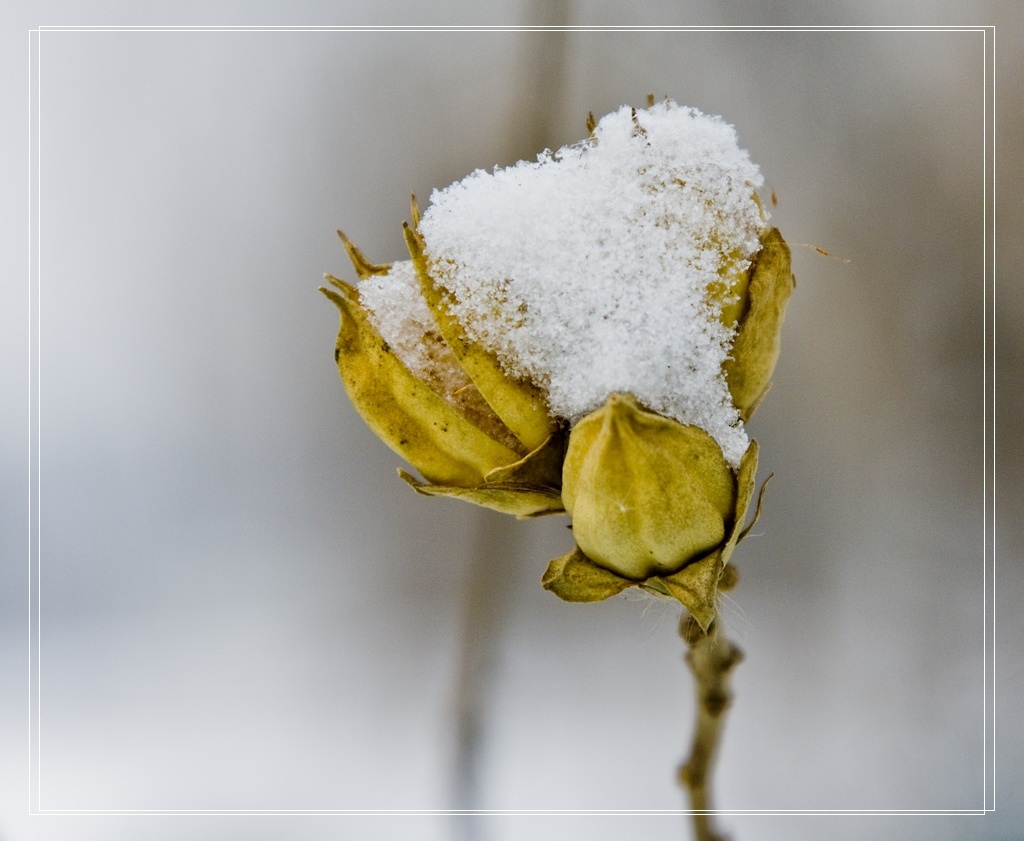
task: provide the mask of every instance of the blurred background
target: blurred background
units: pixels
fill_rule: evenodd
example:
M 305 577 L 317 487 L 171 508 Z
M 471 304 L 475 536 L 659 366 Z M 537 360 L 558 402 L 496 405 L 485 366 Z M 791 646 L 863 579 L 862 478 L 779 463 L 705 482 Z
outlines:
M 3 306 L 3 565 L 0 569 L 0 839 L 435 839 L 688 838 L 681 815 L 259 815 L 259 811 L 676 810 L 685 806 L 673 774 L 688 745 L 694 703 L 673 606 L 628 595 L 596 605 L 566 605 L 539 587 L 547 561 L 571 547 L 564 517 L 526 523 L 413 493 L 394 475 L 401 463 L 365 426 L 347 401 L 331 360 L 338 314 L 316 290 L 325 271 L 354 280 L 334 230 L 340 227 L 375 261 L 401 260 L 410 191 L 422 199 L 476 168 L 507 164 L 585 137 L 585 118 L 663 94 L 731 121 L 777 198 L 773 221 L 792 245 L 797 279 L 774 388 L 748 429 L 762 446 L 761 480 L 774 471 L 761 522 L 733 558 L 743 578 L 725 604 L 725 628 L 745 651 L 715 781 L 719 808 L 740 811 L 982 810 L 996 798 L 993 816 L 735 815 L 720 819 L 737 840 L 1019 838 L 1024 760 L 1020 497 L 1022 377 L 1020 23 L 1008 4 L 779 1 L 767 4 L 506 0 L 490 7 L 450 0 L 427 22 L 420 3 L 181 4 L 170 21 L 158 4 L 33 4 L 10 16 L 4 94 L 19 128 L 5 131 L 7 196 L 25 197 L 30 153 L 38 164 L 37 248 L 30 251 L 28 202 L 5 203 L 5 228 L 13 234 Z M 996 24 L 995 142 L 986 144 L 985 39 L 979 31 L 44 31 L 35 44 L 39 136 L 29 134 L 29 28 L 43 24 L 417 24 L 429 22 L 552 26 Z M 30 535 L 29 349 L 36 338 L 39 385 L 31 432 L 38 449 L 38 542 Z M 986 249 L 984 176 L 995 155 L 996 249 Z M 36 326 L 30 320 L 30 257 L 38 270 Z M 30 537 L 38 552 L 38 589 L 30 592 Z M 995 761 L 984 747 L 995 707 Z M 984 641 L 994 611 L 995 659 Z M 997 435 L 991 448 L 993 365 Z M 29 806 L 75 814 L 29 816 Z M 996 587 L 985 576 L 994 546 Z

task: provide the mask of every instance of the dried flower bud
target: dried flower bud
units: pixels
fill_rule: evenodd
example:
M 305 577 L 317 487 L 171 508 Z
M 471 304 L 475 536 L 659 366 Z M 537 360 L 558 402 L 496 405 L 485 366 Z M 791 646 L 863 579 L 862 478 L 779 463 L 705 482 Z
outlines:
M 378 287 L 366 283 L 365 290 L 397 291 L 403 318 L 377 318 L 390 328 L 385 339 L 366 307 L 359 289 L 328 275 L 333 288 L 321 290 L 340 308 L 341 320 L 335 355 L 339 373 L 354 406 L 377 435 L 432 484 L 422 484 L 403 470 L 399 473 L 415 490 L 428 495 L 451 496 L 522 517 L 563 511 L 559 489 L 563 444 L 555 424 L 544 417 L 546 433 L 532 449 L 522 442 L 484 400 L 435 326 L 430 312 L 416 307 L 423 302 L 400 285 L 412 266 L 373 265 L 343 236 L 355 269 L 361 277 L 379 282 Z M 504 386 L 505 395 L 515 395 L 518 384 L 511 382 Z
M 643 410 L 630 395 L 613 395 L 601 409 L 591 413 L 572 430 L 563 470 L 563 501 L 572 519 L 577 551 L 551 563 L 543 585 L 568 601 L 596 601 L 637 585 L 679 599 L 705 628 L 714 616 L 718 582 L 740 535 L 753 490 L 758 450 L 752 441 L 735 474 L 726 462 L 718 444 L 704 431 Z
M 580 421 L 572 431 L 563 468 L 563 499 L 578 547 L 594 562 L 629 579 L 644 580 L 654 575 L 671 574 L 721 544 L 734 517 L 736 494 L 735 479 L 716 442 L 704 431 L 641 409 L 630 395 L 612 395 L 604 406 Z
M 626 107 L 590 124 L 586 141 L 505 169 L 479 171 L 435 194 L 423 216 L 415 205 L 405 235 L 410 261 L 376 266 L 344 239 L 360 282 L 357 288 L 329 277 L 334 289 L 323 290 L 342 310 L 336 360 L 350 398 L 373 430 L 427 480 L 399 472 L 419 493 L 456 498 L 522 517 L 568 511 L 577 547 L 548 566 L 543 585 L 567 601 L 596 601 L 635 586 L 680 600 L 705 629 L 714 618 L 719 582 L 742 528 L 753 490 L 758 446 L 747 438 L 744 423 L 767 391 L 778 355 L 780 326 L 793 284 L 787 248 L 755 193 L 763 180 L 727 123 L 667 100 L 640 112 Z

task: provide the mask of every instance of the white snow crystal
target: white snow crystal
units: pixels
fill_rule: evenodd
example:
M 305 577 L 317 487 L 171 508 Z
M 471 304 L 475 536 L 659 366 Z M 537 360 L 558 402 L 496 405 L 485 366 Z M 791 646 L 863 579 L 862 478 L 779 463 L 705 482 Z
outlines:
M 724 326 L 709 290 L 745 273 L 767 223 L 755 193 L 763 179 L 745 151 L 738 147 L 734 128 L 719 118 L 666 101 L 639 112 L 625 107 L 602 118 L 589 140 L 492 173 L 479 170 L 434 195 L 420 223 L 432 276 L 456 298 L 454 313 L 470 337 L 493 351 L 509 375 L 528 378 L 546 390 L 551 413 L 572 423 L 602 405 L 610 394 L 627 391 L 654 412 L 703 428 L 717 440 L 730 464 L 737 466 L 748 442 L 721 370 L 734 338 L 734 325 Z M 430 329 L 434 326 L 416 290 L 423 311 L 414 317 Z M 415 285 L 415 275 L 402 267 L 403 284 Z M 423 365 L 410 345 L 410 367 Z M 385 321 L 370 295 L 369 307 Z

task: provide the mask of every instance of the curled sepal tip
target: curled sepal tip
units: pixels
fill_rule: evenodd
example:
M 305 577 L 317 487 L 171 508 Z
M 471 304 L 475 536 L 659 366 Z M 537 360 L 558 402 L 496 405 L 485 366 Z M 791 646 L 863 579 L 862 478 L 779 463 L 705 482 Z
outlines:
M 419 229 L 418 228 L 422 215 L 419 205 L 414 194 L 410 194 L 410 211 L 413 230 Z
M 357 274 L 360 279 L 387 274 L 392 264 L 376 264 L 367 259 L 363 253 L 342 231 L 338 229 L 337 234 L 341 240 L 348 256 Z

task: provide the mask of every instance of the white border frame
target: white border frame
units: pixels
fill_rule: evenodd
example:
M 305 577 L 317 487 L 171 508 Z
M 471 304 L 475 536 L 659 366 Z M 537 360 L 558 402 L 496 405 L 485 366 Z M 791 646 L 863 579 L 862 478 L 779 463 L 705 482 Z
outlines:
M 994 608 L 995 564 L 993 540 L 995 517 L 995 299 L 994 138 L 995 26 L 791 26 L 769 27 L 723 26 L 426 26 L 40 26 L 29 31 L 31 150 L 30 212 L 31 216 L 31 340 L 30 577 L 29 590 L 30 612 L 30 815 L 228 815 L 341 815 L 364 816 L 399 815 L 559 815 L 690 815 L 693 810 L 342 810 L 85 810 L 43 809 L 42 804 L 42 590 L 40 583 L 42 537 L 40 468 L 42 455 L 41 424 L 42 390 L 41 352 L 43 335 L 40 296 L 42 272 L 41 201 L 41 101 L 42 35 L 46 32 L 238 32 L 418 32 L 447 31 L 474 32 L 518 31 L 707 32 L 907 32 L 980 32 L 983 36 L 984 189 L 983 322 L 983 542 L 984 569 L 983 698 L 983 807 L 976 809 L 918 810 L 881 809 L 877 810 L 709 810 L 704 814 L 775 816 L 803 815 L 836 816 L 939 815 L 984 815 L 995 811 L 994 750 L 995 733 L 994 694 Z

